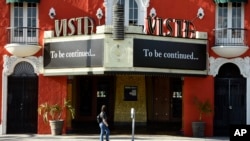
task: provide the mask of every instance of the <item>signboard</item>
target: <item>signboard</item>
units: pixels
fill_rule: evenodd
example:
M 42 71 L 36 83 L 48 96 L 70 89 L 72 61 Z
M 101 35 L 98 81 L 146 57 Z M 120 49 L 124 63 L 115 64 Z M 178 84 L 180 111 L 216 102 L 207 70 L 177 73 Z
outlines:
M 168 18 L 164 19 L 157 17 L 147 17 L 145 20 L 145 24 L 146 34 L 153 35 L 170 37 L 187 38 L 195 38 L 195 33 L 196 31 L 194 25 L 191 21 L 187 20 L 177 19 Z
M 46 43 L 44 49 L 44 54 L 43 52 L 44 58 L 44 68 L 47 69 L 52 69 L 69 68 L 73 68 L 94 67 L 102 67 L 103 65 L 104 40 L 102 39 L 93 39 L 91 40 L 67 41 L 61 42 L 56 42 Z
M 137 101 L 137 86 L 125 86 L 124 89 L 124 100 L 127 101 Z
M 55 20 L 55 35 L 56 37 L 63 36 L 82 35 L 85 35 L 92 34 L 94 29 L 94 21 L 89 17 L 79 17 L 75 18 L 67 19 Z
M 175 42 L 165 41 L 150 40 L 142 39 L 134 39 L 134 52 L 133 56 L 134 60 L 134 67 L 146 67 L 157 68 L 178 69 L 199 70 L 206 70 L 207 62 L 207 53 L 206 44 L 188 43 Z

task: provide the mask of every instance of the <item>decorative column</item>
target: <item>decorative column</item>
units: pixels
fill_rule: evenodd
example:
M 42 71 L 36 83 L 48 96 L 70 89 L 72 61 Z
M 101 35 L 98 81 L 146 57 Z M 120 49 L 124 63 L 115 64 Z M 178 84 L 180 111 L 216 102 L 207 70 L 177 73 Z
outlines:
M 105 23 L 103 24 L 107 25 L 111 25 L 112 23 L 112 15 L 111 17 L 112 13 L 112 7 L 111 9 L 112 5 L 112 1 L 114 0 L 104 0 L 103 6 L 105 7 Z
M 147 16 L 147 9 L 149 6 L 149 4 L 150 0 L 141 0 L 142 5 L 144 9 L 144 19 L 143 17 L 144 21 Z M 146 29 L 144 28 L 144 32 L 145 33 L 146 33 Z M 144 26 L 145 27 L 146 27 L 145 22 L 143 22 L 144 24 Z

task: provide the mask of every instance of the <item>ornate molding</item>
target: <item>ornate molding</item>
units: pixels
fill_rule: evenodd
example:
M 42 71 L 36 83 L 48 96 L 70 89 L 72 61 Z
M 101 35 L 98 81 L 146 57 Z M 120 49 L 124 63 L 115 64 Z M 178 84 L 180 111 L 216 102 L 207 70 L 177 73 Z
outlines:
M 4 55 L 3 58 L 4 62 L 3 67 L 3 73 L 6 75 L 11 75 L 13 72 L 16 65 L 20 62 L 24 61 L 28 62 L 32 65 L 34 69 L 34 74 L 35 72 L 38 76 L 42 71 L 42 67 L 43 61 L 42 56 L 39 57 L 31 56 L 23 58 L 15 56 L 10 56 Z
M 241 58 L 225 59 L 227 58 L 218 58 L 210 57 L 209 60 L 209 75 L 213 75 L 215 77 L 218 73 L 221 66 L 226 63 L 232 63 L 238 66 L 242 75 L 245 77 L 250 77 L 250 59 L 249 57 Z
M 150 6 L 149 5 L 150 0 L 141 0 L 142 5 L 146 8 Z

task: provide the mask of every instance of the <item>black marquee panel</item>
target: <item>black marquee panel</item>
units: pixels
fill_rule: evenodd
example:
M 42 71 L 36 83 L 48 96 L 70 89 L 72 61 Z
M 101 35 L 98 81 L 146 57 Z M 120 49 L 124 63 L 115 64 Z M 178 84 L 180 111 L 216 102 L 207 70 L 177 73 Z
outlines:
M 74 41 L 54 42 L 50 43 L 46 43 L 44 49 L 44 68 L 47 69 L 55 69 L 70 68 L 74 68 L 95 67 L 103 67 L 103 63 L 104 41 L 103 39 L 96 39 L 94 40 L 88 40 Z
M 133 54 L 134 62 L 134 67 L 144 67 L 155 68 L 176 69 L 197 70 L 206 70 L 207 68 L 207 53 L 206 44 L 186 43 L 175 42 L 165 41 L 147 40 L 145 39 L 134 39 L 134 56 Z

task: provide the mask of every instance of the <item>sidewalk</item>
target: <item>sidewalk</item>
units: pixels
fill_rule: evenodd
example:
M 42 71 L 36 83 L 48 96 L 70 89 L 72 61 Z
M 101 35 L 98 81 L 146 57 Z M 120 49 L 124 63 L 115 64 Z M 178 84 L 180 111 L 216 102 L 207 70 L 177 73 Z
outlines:
M 57 136 L 47 135 L 27 134 L 9 134 L 7 135 L 0 135 L 0 141 L 53 141 L 57 140 L 64 141 L 99 141 L 99 136 L 98 134 L 90 135 L 71 135 L 73 134 L 67 135 L 61 135 Z M 134 137 L 134 141 L 229 141 L 229 138 L 227 137 L 208 137 L 200 138 L 186 137 L 180 136 L 162 135 L 135 135 Z M 130 141 L 132 140 L 132 136 L 130 135 L 111 135 L 110 137 L 110 141 Z

